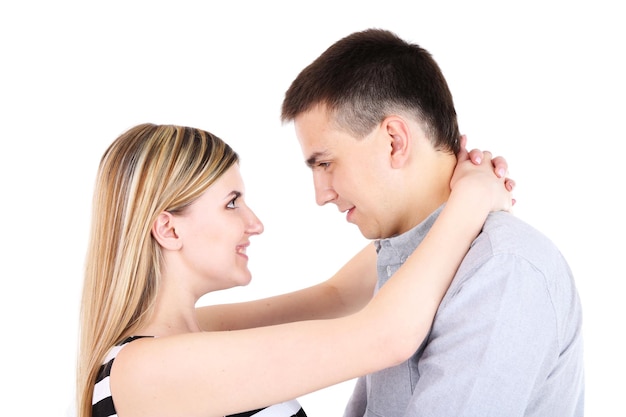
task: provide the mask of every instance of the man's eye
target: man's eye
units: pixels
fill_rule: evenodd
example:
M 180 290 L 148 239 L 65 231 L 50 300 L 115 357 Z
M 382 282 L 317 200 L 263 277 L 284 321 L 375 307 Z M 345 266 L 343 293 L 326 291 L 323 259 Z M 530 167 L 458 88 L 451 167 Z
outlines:
M 319 165 L 318 166 L 322 168 L 328 168 L 330 164 L 330 162 L 321 162 L 317 164 Z

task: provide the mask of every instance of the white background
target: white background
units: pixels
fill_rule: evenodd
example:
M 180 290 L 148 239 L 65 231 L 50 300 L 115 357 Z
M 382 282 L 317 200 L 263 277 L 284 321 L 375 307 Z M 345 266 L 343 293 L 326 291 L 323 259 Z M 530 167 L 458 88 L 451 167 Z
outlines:
M 569 260 L 576 277 L 584 307 L 588 416 L 625 415 L 623 401 L 624 355 L 623 238 L 625 231 L 623 216 L 624 175 L 620 166 L 625 152 L 624 13 L 615 1 L 534 1 L 521 2 L 319 1 L 311 2 L 191 2 L 89 2 L 45 1 L 3 2 L 0 8 L 0 156 L 1 206 L 0 315 L 2 335 L 2 407 L 5 415 L 62 415 L 70 401 L 74 371 L 78 307 L 94 177 L 100 155 L 118 134 L 135 124 L 145 122 L 186 124 L 209 130 L 226 140 L 240 153 L 249 202 L 265 224 L 265 233 L 253 239 L 249 253 L 254 279 L 249 286 L 213 295 L 202 302 L 244 300 L 305 287 L 327 277 L 365 243 L 355 227 L 347 224 L 334 207 L 315 206 L 312 185 L 291 126 L 281 126 L 278 115 L 284 91 L 298 72 L 333 42 L 354 31 L 374 26 L 389 29 L 429 50 L 441 66 L 453 92 L 462 131 L 469 136 L 469 145 L 506 156 L 518 187 L 516 213 L 551 237 Z M 340 416 L 352 382 L 300 398 L 310 417 Z

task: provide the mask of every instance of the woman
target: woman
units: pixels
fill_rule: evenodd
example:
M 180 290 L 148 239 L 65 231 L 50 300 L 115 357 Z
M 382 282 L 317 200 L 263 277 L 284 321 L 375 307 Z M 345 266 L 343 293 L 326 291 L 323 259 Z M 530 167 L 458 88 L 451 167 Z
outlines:
M 213 329 L 256 325 L 253 320 L 240 320 L 248 324 L 230 326 L 226 321 L 229 310 L 237 318 L 236 308 L 195 311 L 198 298 L 212 291 L 248 284 L 251 278 L 246 253 L 250 237 L 263 232 L 263 225 L 247 205 L 236 153 L 224 142 L 208 132 L 188 127 L 142 124 L 129 130 L 114 141 L 101 160 L 94 196 L 91 237 L 88 250 L 82 303 L 78 381 L 78 411 L 80 417 L 121 416 L 221 416 L 265 408 L 263 416 L 305 416 L 294 397 L 399 363 L 414 353 L 427 333 L 439 303 L 462 258 L 490 210 L 509 209 L 512 197 L 495 175 L 487 153 L 482 164 L 472 165 L 466 152 L 457 165 L 451 198 L 423 244 L 365 307 L 363 300 L 332 310 L 333 319 L 311 320 L 233 331 L 205 331 Z M 363 274 L 371 276 L 372 252 L 368 247 L 345 266 L 334 279 L 345 280 Z M 275 314 L 281 303 L 275 302 L 271 319 L 259 314 L 261 324 L 285 321 Z M 402 320 L 409 315 L 416 318 L 411 324 Z

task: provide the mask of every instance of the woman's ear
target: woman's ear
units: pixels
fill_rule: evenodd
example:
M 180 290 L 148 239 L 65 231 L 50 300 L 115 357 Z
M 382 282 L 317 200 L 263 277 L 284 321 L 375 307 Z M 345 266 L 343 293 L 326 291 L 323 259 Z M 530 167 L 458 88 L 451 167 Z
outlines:
M 182 239 L 177 235 L 174 224 L 176 219 L 174 217 L 170 212 L 164 211 L 159 214 L 154 222 L 151 230 L 151 234 L 163 249 L 172 250 L 179 250 L 182 246 Z
M 405 120 L 397 116 L 390 116 L 383 121 L 383 125 L 390 140 L 390 153 L 391 163 L 393 168 L 399 168 L 403 167 L 409 158 L 411 145 L 410 140 L 410 129 Z

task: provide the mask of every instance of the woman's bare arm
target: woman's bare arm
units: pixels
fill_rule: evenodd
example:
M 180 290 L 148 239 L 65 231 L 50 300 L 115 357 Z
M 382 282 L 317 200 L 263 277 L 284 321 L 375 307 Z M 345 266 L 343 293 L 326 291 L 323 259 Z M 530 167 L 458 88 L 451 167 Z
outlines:
M 398 364 L 415 352 L 428 332 L 438 306 L 456 270 L 490 210 L 510 206 L 510 196 L 502 185 L 504 179 L 496 180 L 491 170 L 483 171 L 480 165 L 457 177 L 450 199 L 425 239 L 403 265 L 368 304 L 357 312 L 337 319 L 305 321 L 253 329 L 223 332 L 203 332 L 152 339 L 141 339 L 130 344 L 119 353 L 111 372 L 111 387 L 119 415 L 123 417 L 158 415 L 162 417 L 175 416 L 221 416 L 285 401 L 333 384 Z
M 199 307 L 196 311 L 201 328 L 207 331 L 236 330 L 306 320 L 336 318 L 356 312 L 362 308 L 371 300 L 377 280 L 376 263 L 376 254 L 374 244 L 370 243 L 345 264 L 338 272 L 329 279 L 318 284 L 297 291 L 252 301 Z M 475 164 L 480 164 L 485 154 L 480 150 L 465 151 L 466 138 L 464 134 L 461 138 L 462 151 L 459 156 L 461 161 L 471 161 Z M 507 172 L 508 164 L 503 157 L 496 157 L 491 160 L 493 172 L 502 177 Z M 505 185 L 509 191 L 514 186 L 514 182 L 506 177 Z
M 329 279 L 319 284 L 296 291 L 253 301 L 200 307 L 196 309 L 201 328 L 207 331 L 226 330 L 236 330 L 304 320 L 336 318 L 356 312 L 365 306 L 372 298 L 377 277 L 376 272 L 376 252 L 372 242 L 358 253 L 334 275 Z

